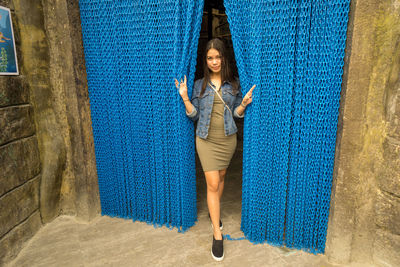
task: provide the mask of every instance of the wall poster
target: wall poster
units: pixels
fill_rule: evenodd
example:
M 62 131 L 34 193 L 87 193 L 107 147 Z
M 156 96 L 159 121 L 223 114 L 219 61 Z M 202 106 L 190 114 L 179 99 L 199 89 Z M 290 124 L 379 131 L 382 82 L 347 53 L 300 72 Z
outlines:
M 17 75 L 19 74 L 16 54 L 15 41 L 13 32 L 11 16 L 10 9 L 0 6 L 0 75 Z

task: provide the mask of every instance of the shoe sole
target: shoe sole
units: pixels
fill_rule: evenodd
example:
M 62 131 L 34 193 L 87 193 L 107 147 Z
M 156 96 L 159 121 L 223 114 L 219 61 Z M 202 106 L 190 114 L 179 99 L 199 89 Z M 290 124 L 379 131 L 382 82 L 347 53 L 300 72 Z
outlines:
M 224 225 L 220 226 L 220 230 L 223 230 L 223 226 Z M 213 226 L 212 222 L 211 225 L 213 230 L 214 229 Z
M 224 258 L 224 252 L 222 256 L 222 257 L 219 258 L 214 256 L 214 254 L 212 252 L 212 247 L 211 249 L 211 254 L 214 260 L 217 261 L 222 261 Z

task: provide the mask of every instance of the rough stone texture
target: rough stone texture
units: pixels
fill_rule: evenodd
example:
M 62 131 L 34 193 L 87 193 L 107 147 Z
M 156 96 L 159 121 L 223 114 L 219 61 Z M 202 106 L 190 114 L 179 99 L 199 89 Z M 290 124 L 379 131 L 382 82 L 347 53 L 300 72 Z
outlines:
M 352 35 L 361 34 L 357 30 L 354 24 L 356 13 L 356 1 L 350 1 L 350 7 L 345 54 L 344 62 L 345 61 L 342 79 L 343 80 L 342 87 L 340 104 L 336 148 L 335 153 L 334 176 L 332 187 L 331 204 L 328 225 L 326 248 L 325 252 L 328 256 L 331 262 L 340 263 L 346 263 L 350 262 L 354 227 L 355 223 L 355 205 L 358 180 L 358 174 L 353 163 L 362 149 L 362 145 L 360 140 L 363 140 L 362 132 L 363 126 L 362 115 L 366 100 L 366 90 L 359 90 L 359 92 L 354 92 L 353 88 L 354 84 L 348 84 L 351 80 L 353 75 L 360 75 L 352 71 L 350 73 L 350 58 L 352 63 L 357 55 L 353 55 L 353 50 L 356 51 L 357 47 L 353 48 L 353 39 L 358 37 Z M 365 88 L 367 77 L 361 78 L 357 77 L 361 84 L 361 88 Z
M 30 239 L 41 226 L 41 221 L 39 209 L 40 158 L 37 139 L 35 134 L 36 130 L 34 119 L 34 109 L 30 104 L 30 83 L 23 70 L 25 59 L 30 59 L 21 50 L 20 30 L 18 26 L 18 19 L 14 11 L 13 1 L 0 0 L 0 5 L 10 8 L 13 25 L 17 56 L 20 72 L 20 76 L 0 76 L 0 191 L 0 266 L 17 255 L 25 242 Z
M 400 235 L 400 199 L 397 197 L 384 192 L 379 192 L 376 200 L 375 209 L 375 222 L 378 227 L 394 234 Z M 398 250 L 400 253 L 400 244 L 398 244 Z
M 331 262 L 340 263 L 356 262 L 367 265 L 388 263 L 392 264 L 397 261 L 390 260 L 392 254 L 400 251 L 400 244 L 393 234 L 399 231 L 398 205 L 400 185 L 399 127 L 400 93 L 399 79 L 400 61 L 400 1 L 351 1 L 351 7 L 345 64 L 345 71 L 340 116 L 340 121 L 335 163 L 335 179 L 332 197 L 326 252 Z
M 80 123 L 76 127 L 75 131 L 76 135 L 72 141 L 73 147 L 73 159 L 76 176 L 82 178 L 75 181 L 76 195 L 75 201 L 76 205 L 76 213 L 79 218 L 86 220 L 90 220 L 99 214 L 101 210 L 100 203 L 97 174 L 94 145 L 92 125 L 87 81 L 81 27 L 79 4 L 74 0 L 67 0 L 68 17 L 70 24 L 70 33 L 72 49 L 74 79 L 75 83 L 77 102 L 77 112 L 75 115 Z
M 398 35 L 394 34 L 392 42 L 389 42 L 393 45 L 396 41 L 396 46 L 387 48 L 390 52 L 392 48 L 392 55 L 393 63 L 390 69 L 387 73 L 385 88 L 385 118 L 387 122 L 387 135 L 383 144 L 383 149 L 384 167 L 382 172 L 378 175 L 377 180 L 380 189 L 395 195 L 400 199 L 400 120 L 400 34 L 400 30 L 396 30 Z M 390 25 L 385 25 L 387 29 Z M 400 8 L 398 8 L 400 14 Z
M 39 211 L 36 211 L 23 222 L 19 225 L 6 234 L 0 241 L 0 266 L 4 265 L 12 259 L 16 257 L 16 256 L 28 240 L 32 238 L 36 232 L 40 229 L 42 225 Z
M 17 24 L 20 35 L 21 42 L 20 49 L 23 56 L 23 63 L 20 69 L 23 74 L 27 77 L 27 81 L 30 85 L 30 101 L 34 108 L 35 112 L 34 118 L 36 123 L 37 135 L 42 166 L 42 175 L 40 189 L 40 208 L 42 219 L 44 223 L 51 221 L 59 214 L 59 204 L 62 174 L 65 163 L 65 145 L 62 139 L 60 128 L 55 112 L 54 106 L 55 98 L 50 85 L 50 77 L 49 52 L 48 41 L 45 33 L 44 26 L 43 10 L 40 1 L 14 0 L 13 2 Z
M 75 189 L 73 185 L 75 178 L 73 167 L 71 163 L 72 159 L 71 154 L 72 147 L 71 138 L 74 129 L 68 125 L 68 118 L 74 110 L 76 98 L 69 99 L 66 91 L 70 90 L 74 87 L 73 75 L 71 66 L 72 62 L 71 47 L 71 40 L 64 37 L 69 34 L 69 26 L 64 13 L 65 10 L 63 1 L 42 1 L 43 8 L 44 26 L 47 40 L 49 43 L 49 80 L 51 88 L 51 92 L 54 98 L 54 103 L 52 107 L 55 115 L 55 119 L 59 125 L 59 133 L 65 149 L 65 163 L 60 186 L 60 207 L 64 214 L 74 214 L 75 206 L 72 198 L 75 193 Z
M 24 184 L 18 188 L 8 193 L 0 198 L 0 238 L 6 233 L 10 231 L 13 227 L 17 225 L 31 215 L 35 211 L 39 209 L 39 188 L 40 176 L 37 177 Z
M 18 105 L 20 106 L 15 106 L 0 108 L 0 129 L 2 129 L 0 133 L 0 145 L 11 141 L 17 139 L 33 135 L 35 132 L 35 126 L 33 120 L 33 110 L 31 106 L 27 105 Z
M 84 220 L 89 220 L 100 212 L 96 167 L 95 163 L 93 137 L 91 124 L 86 75 L 83 58 L 83 50 L 80 30 L 79 7 L 76 1 L 57 0 L 59 1 L 43 1 L 46 33 L 49 41 L 50 57 L 50 80 L 55 98 L 55 106 L 57 120 L 62 127 L 61 132 L 66 148 L 66 161 L 61 190 L 61 206 L 63 214 L 74 214 Z
M 399 158 L 400 152 L 400 144 L 397 144 L 397 141 L 395 141 L 389 137 L 387 137 L 383 144 L 383 160 L 384 158 L 383 167 L 377 177 L 377 182 L 380 189 L 395 195 L 395 196 L 400 197 L 400 156 Z M 400 108 L 400 103 L 398 105 Z
M 23 104 L 28 104 L 29 98 L 29 86 L 23 76 L 11 77 L 4 77 L 4 76 L 0 78 L 0 107 L 12 105 Z
M 39 197 L 41 218 L 43 223 L 51 222 L 59 213 L 76 215 L 81 219 L 87 221 L 99 214 L 100 208 L 94 150 L 85 67 L 80 26 L 79 7 L 77 1 L 65 1 L 0 0 L 0 5 L 11 8 L 20 76 L 0 77 L 0 151 L 0 202 L 2 206 L 13 201 L 14 205 L 7 205 L 8 209 L 2 208 L 2 227 L 1 233 L 11 231 L 0 239 L 1 243 L 7 242 L 10 252 L 5 259 L 15 256 L 22 243 L 31 237 L 31 233 L 20 232 L 21 241 L 14 238 L 5 240 L 29 214 L 35 201 L 21 188 L 26 188 L 39 173 L 41 178 L 36 180 L 35 184 L 40 183 L 39 193 L 34 196 Z M 18 211 L 10 216 L 10 209 Z M 24 227 L 35 229 L 34 225 Z
M 36 137 L 32 135 L 32 137 L 22 139 L 4 146 L 0 146 L 0 196 L 20 185 L 39 174 L 40 170 L 40 160 Z
M 393 63 L 388 73 L 386 82 L 385 99 L 385 116 L 388 123 L 388 136 L 392 141 L 397 140 L 396 144 L 400 146 L 400 95 L 399 97 L 400 84 L 400 38 L 394 31 L 394 36 L 388 38 L 393 38 L 390 43 L 392 47 L 387 48 L 391 50 L 392 54 Z M 396 20 L 393 17 L 392 20 Z M 387 28 L 390 25 L 386 25 Z
M 400 266 L 400 236 L 389 233 L 383 230 L 377 230 L 374 243 L 374 251 L 373 258 L 375 263 L 380 266 L 391 266 L 395 267 Z
M 43 222 L 48 222 L 55 218 L 60 212 L 64 214 L 75 214 L 85 220 L 89 220 L 100 212 L 100 207 L 94 151 L 85 68 L 80 28 L 79 7 L 77 1 L 38 1 L 16 0 L 5 3 L 10 4 L 15 13 L 14 26 L 19 37 L 19 41 L 20 67 L 22 78 L 2 81 L 8 89 L 0 91 L 0 96 L 4 95 L 0 104 L 13 102 L 10 95 L 12 83 L 21 84 L 24 89 L 30 88 L 30 101 L 33 106 L 43 172 L 41 184 L 41 210 Z M 25 96 L 12 96 L 17 102 Z

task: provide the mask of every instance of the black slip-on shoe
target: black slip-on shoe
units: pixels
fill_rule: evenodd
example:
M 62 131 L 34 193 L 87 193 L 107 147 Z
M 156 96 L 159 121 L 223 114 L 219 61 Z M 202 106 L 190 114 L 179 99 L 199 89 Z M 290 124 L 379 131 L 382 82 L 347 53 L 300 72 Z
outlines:
M 220 220 L 220 230 L 223 230 L 223 225 L 221 219 Z M 210 222 L 211 220 L 210 215 L 211 214 L 207 214 L 209 215 Z M 211 221 L 211 224 L 211 225 L 213 229 L 213 225 Z
M 223 237 L 222 240 L 216 240 L 213 234 L 213 241 L 211 250 L 211 254 L 214 260 L 218 261 L 222 261 L 224 258 L 223 241 Z

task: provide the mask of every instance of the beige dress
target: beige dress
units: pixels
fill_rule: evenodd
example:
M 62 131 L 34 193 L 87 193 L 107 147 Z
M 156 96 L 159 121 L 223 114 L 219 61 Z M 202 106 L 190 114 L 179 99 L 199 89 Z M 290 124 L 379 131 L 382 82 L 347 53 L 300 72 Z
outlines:
M 209 129 L 207 138 L 205 139 L 196 136 L 196 148 L 204 172 L 209 171 L 222 170 L 227 168 L 235 151 L 237 143 L 237 137 L 236 133 L 225 137 L 224 124 L 224 104 L 215 92 Z M 218 92 L 221 94 L 220 89 Z

